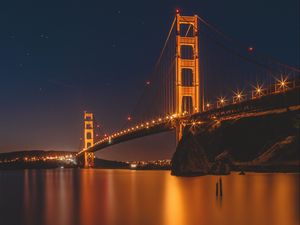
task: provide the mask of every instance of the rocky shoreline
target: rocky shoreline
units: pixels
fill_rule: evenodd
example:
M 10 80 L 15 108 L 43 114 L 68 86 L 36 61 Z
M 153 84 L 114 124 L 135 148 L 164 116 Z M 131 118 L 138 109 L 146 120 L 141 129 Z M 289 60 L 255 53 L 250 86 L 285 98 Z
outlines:
M 295 111 L 288 111 L 281 113 L 276 113 L 260 116 L 253 115 L 248 117 L 220 121 L 216 120 L 198 127 L 186 127 L 184 131 L 184 135 L 177 147 L 172 159 L 172 163 L 171 174 L 177 176 L 196 176 L 212 174 L 225 175 L 233 171 L 270 172 L 300 172 L 299 135 L 300 114 L 299 110 Z

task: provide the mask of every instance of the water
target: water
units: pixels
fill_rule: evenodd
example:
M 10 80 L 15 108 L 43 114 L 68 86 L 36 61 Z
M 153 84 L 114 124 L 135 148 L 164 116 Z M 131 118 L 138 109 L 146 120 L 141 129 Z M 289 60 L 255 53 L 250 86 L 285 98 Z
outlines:
M 215 186 L 219 176 L 209 176 L 186 178 L 172 177 L 169 171 L 145 171 L 88 169 L 88 170 L 58 169 L 54 170 L 40 170 L 0 171 L 0 225 L 7 225 L 154 225 L 299 225 L 299 174 L 265 174 L 249 173 L 244 176 L 240 176 L 235 173 L 229 176 L 223 176 L 223 198 L 216 197 Z

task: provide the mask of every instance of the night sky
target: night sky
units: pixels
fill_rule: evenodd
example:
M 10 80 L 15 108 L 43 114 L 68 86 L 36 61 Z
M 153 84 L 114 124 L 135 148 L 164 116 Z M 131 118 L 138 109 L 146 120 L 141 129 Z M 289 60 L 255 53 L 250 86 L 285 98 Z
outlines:
M 180 8 L 183 15 L 197 14 L 205 18 L 225 33 L 245 43 L 250 43 L 260 50 L 287 64 L 299 67 L 299 1 L 261 0 L 244 1 L 236 0 L 219 1 L 215 0 L 173 1 L 169 0 L 153 1 L 80 1 L 72 0 L 44 1 L 8 1 L 0 4 L 0 152 L 37 149 L 77 151 L 80 143 L 79 139 L 82 134 L 82 114 L 84 110 L 93 111 L 102 128 L 108 133 L 117 129 L 124 124 L 128 115 L 134 106 L 152 69 L 159 54 L 173 18 L 176 7 Z M 97 153 L 101 158 L 122 160 L 155 159 L 170 158 L 175 149 L 175 141 L 167 134 L 163 134 L 167 141 L 161 141 L 163 137 L 149 137 L 118 145 Z

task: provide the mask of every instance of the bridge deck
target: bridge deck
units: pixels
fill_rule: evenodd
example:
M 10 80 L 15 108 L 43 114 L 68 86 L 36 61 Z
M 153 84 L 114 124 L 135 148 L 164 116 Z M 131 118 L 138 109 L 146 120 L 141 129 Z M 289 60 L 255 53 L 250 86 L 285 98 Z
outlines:
M 79 155 L 85 151 L 90 152 L 94 152 L 116 144 L 128 141 L 134 139 L 162 132 L 173 130 L 177 122 L 184 122 L 188 123 L 192 121 L 207 121 L 218 118 L 252 112 L 257 112 L 255 113 L 271 110 L 283 108 L 288 108 L 292 106 L 299 106 L 300 99 L 299 92 L 300 88 L 297 88 L 277 93 L 270 95 L 260 97 L 262 98 L 253 99 L 234 104 L 227 105 L 221 108 L 213 109 L 204 112 L 198 113 L 192 115 L 188 115 L 180 117 L 166 118 L 154 121 L 119 132 L 116 134 L 100 141 L 93 146 L 78 153 Z

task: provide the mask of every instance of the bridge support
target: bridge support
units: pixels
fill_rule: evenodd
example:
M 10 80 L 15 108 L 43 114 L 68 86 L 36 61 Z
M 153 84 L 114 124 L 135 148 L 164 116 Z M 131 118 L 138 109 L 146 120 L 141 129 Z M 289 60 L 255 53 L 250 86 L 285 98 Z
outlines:
M 84 149 L 88 149 L 90 147 L 94 145 L 94 118 L 93 113 L 87 112 L 85 110 L 84 115 Z M 94 153 L 92 152 L 84 152 L 84 166 L 85 168 L 94 167 Z
M 95 157 L 93 152 L 85 152 L 84 155 L 84 166 L 85 168 L 89 168 L 94 167 L 94 159 Z
M 194 113 L 199 112 L 203 110 L 203 103 L 200 107 L 200 97 L 199 66 L 199 62 L 198 39 L 198 20 L 197 16 L 182 16 L 177 12 L 176 19 L 177 24 L 176 47 L 176 92 L 176 114 L 180 116 L 184 113 Z M 176 129 L 176 142 L 178 143 L 182 136 L 183 128 L 183 124 L 177 122 Z M 185 81 L 192 78 L 192 81 Z M 203 97 L 202 96 L 201 101 L 203 101 Z

